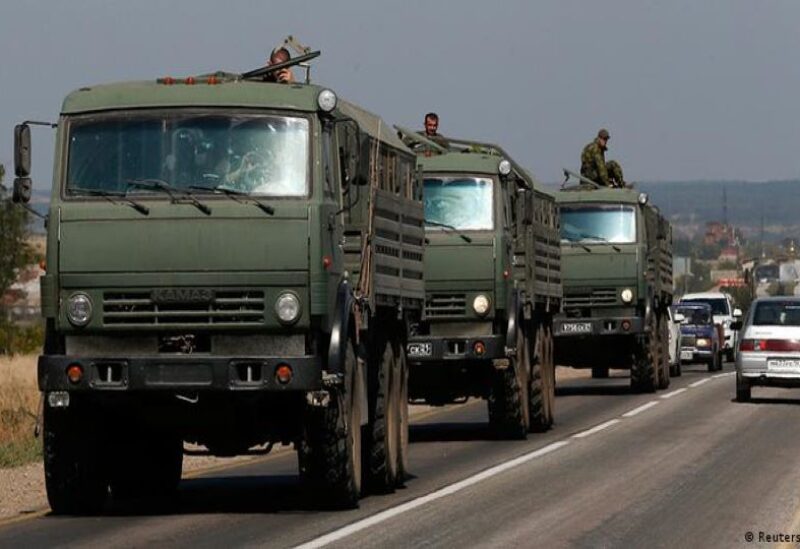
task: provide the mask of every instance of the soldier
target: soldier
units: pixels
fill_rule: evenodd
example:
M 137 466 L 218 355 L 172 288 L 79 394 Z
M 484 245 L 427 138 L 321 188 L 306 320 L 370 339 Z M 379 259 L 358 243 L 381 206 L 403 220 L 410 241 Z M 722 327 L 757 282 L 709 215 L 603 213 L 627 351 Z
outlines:
M 625 187 L 626 185 L 624 178 L 623 173 L 621 166 L 616 160 L 611 160 L 606 163 L 606 169 L 609 179 L 611 183 L 614 187 Z
M 423 136 L 445 148 L 449 148 L 449 142 L 442 135 L 438 133 L 439 117 L 435 112 L 430 112 L 425 115 L 424 122 L 424 126 L 425 130 Z
M 603 186 L 611 186 L 605 162 L 604 154 L 607 149 L 607 144 L 610 137 L 609 131 L 603 128 L 599 131 L 595 140 L 585 146 L 581 155 L 581 175 Z
M 289 83 L 294 83 L 295 79 L 292 70 L 288 67 L 267 74 L 263 79 L 268 82 Z M 268 65 L 274 65 L 288 61 L 291 57 L 289 52 L 284 46 L 279 46 L 272 50 L 269 60 Z

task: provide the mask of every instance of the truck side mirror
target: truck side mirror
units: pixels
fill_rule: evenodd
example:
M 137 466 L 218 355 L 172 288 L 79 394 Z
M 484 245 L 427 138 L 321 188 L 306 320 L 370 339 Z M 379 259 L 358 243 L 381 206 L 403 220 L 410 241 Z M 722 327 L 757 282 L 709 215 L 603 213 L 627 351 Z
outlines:
M 744 315 L 743 314 L 742 310 L 738 308 L 734 308 L 733 315 L 731 315 L 735 318 L 740 318 Z
M 16 177 L 21 178 L 29 178 L 31 169 L 31 145 L 30 126 L 27 124 L 18 124 L 14 130 L 14 151 L 15 173 Z
M 682 313 L 675 313 L 673 317 L 673 322 L 677 324 L 680 324 L 684 322 L 686 318 Z
M 12 201 L 16 203 L 27 203 L 30 201 L 32 193 L 32 180 L 28 177 L 16 177 L 13 184 Z
M 737 331 L 741 330 L 743 324 L 741 320 L 736 320 L 730 323 L 730 330 Z

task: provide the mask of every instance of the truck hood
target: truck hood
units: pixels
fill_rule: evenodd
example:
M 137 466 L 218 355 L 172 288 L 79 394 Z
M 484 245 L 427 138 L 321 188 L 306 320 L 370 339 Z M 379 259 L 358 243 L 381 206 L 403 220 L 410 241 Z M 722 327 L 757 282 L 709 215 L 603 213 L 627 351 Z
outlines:
M 306 205 L 280 205 L 272 217 L 251 204 L 204 200 L 212 209 L 212 215 L 205 215 L 189 204 L 146 203 L 150 210 L 149 216 L 142 215 L 123 205 L 88 203 L 65 203 L 59 206 L 59 272 L 65 273 L 158 273 L 244 271 L 287 271 L 308 269 L 308 209 Z
M 472 242 L 468 244 L 459 237 L 450 235 L 428 235 L 429 243 L 426 249 L 424 259 L 425 281 L 458 281 L 493 280 L 495 275 L 494 256 L 494 242 L 492 236 L 476 235 L 471 234 Z
M 564 245 L 561 250 L 562 270 L 565 286 L 579 286 L 612 285 L 621 281 L 637 280 L 638 262 L 636 247 L 619 245 L 620 251 L 616 251 L 610 247 L 590 245 L 586 246 L 592 251 L 587 251 L 579 245 Z

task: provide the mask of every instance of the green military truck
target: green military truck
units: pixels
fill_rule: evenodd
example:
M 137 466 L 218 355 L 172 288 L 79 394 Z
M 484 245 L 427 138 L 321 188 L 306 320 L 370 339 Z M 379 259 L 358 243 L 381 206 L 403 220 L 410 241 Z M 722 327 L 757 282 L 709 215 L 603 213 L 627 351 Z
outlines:
M 532 177 L 496 145 L 451 139 L 448 149 L 406 130 L 401 132 L 407 143 L 418 146 L 418 163 L 423 173 L 427 245 L 425 260 L 426 298 L 423 320 L 408 341 L 407 351 L 410 368 L 409 396 L 436 406 L 459 401 L 473 396 L 487 399 L 491 428 L 499 437 L 524 438 L 528 432 L 545 430 L 553 423 L 554 385 L 552 318 L 561 306 L 560 254 L 557 207 L 553 196 L 542 190 Z
M 84 87 L 66 97 L 57 126 L 54 175 L 48 221 L 47 271 L 41 282 L 47 341 L 38 364 L 39 385 L 44 394 L 44 461 L 48 499 L 55 513 L 90 513 L 100 510 L 109 495 L 121 499 L 168 495 L 180 480 L 184 443 L 193 443 L 216 456 L 268 452 L 275 443 L 296 445 L 301 476 L 332 507 L 355 507 L 363 489 L 391 491 L 407 473 L 408 437 L 406 338 L 408 326 L 419 322 L 424 301 L 423 264 L 424 238 L 422 192 L 413 154 L 380 118 L 340 99 L 329 89 L 306 83 L 289 85 L 264 83 L 262 75 L 287 63 L 243 75 L 225 73 Z M 30 196 L 30 123 L 17 126 L 15 200 L 25 202 Z
M 564 292 L 563 311 L 554 322 L 556 364 L 591 369 L 594 378 L 607 377 L 609 368 L 629 368 L 632 389 L 647 392 L 669 387 L 668 309 L 673 297 L 672 272 L 672 236 L 670 224 L 649 201 L 647 195 L 630 188 L 603 188 L 577 175 L 581 184 L 565 187 L 556 195 L 560 210 Z M 568 178 L 573 172 L 565 171 Z

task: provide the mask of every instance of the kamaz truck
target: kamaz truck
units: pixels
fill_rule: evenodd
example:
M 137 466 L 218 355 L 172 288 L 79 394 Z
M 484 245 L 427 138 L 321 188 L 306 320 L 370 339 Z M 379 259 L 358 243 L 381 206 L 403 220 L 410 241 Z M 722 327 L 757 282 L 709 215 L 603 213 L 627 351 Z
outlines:
M 668 309 L 673 297 L 672 274 L 672 236 L 670 224 L 649 201 L 648 196 L 629 187 L 621 188 L 601 187 L 590 180 L 576 175 L 581 183 L 563 188 L 556 195 L 560 211 L 564 293 L 563 311 L 556 319 L 554 325 L 556 364 L 591 369 L 594 378 L 607 377 L 609 368 L 630 369 L 630 386 L 636 391 L 649 392 L 668 387 L 670 381 L 668 349 Z M 568 178 L 573 172 L 565 171 Z
M 416 157 L 380 118 L 313 84 L 266 84 L 263 75 L 317 56 L 314 51 L 285 63 L 242 74 L 221 73 L 84 87 L 66 96 L 57 124 L 54 173 L 47 227 L 47 271 L 41 282 L 47 341 L 38 362 L 38 383 L 44 394 L 44 463 L 48 500 L 55 513 L 94 513 L 102 509 L 110 493 L 112 500 L 169 496 L 179 482 L 185 442 L 218 457 L 266 452 L 276 443 L 293 444 L 298 451 L 300 476 L 331 507 L 355 507 L 363 490 L 393 490 L 407 473 L 408 439 L 406 333 L 419 322 L 424 299 L 422 188 L 415 169 Z M 15 128 L 16 162 L 15 200 L 24 202 L 30 197 L 30 123 Z
M 559 218 L 554 198 L 543 189 L 497 145 L 450 139 L 447 148 L 401 128 L 405 141 L 416 148 L 423 177 L 427 245 L 425 259 L 426 300 L 422 322 L 415 326 L 407 346 L 410 369 L 409 395 L 412 400 L 439 406 L 476 397 L 487 399 L 491 429 L 502 438 L 524 438 L 529 431 L 547 430 L 553 422 L 555 378 L 553 360 L 552 317 L 560 309 L 561 293 Z

